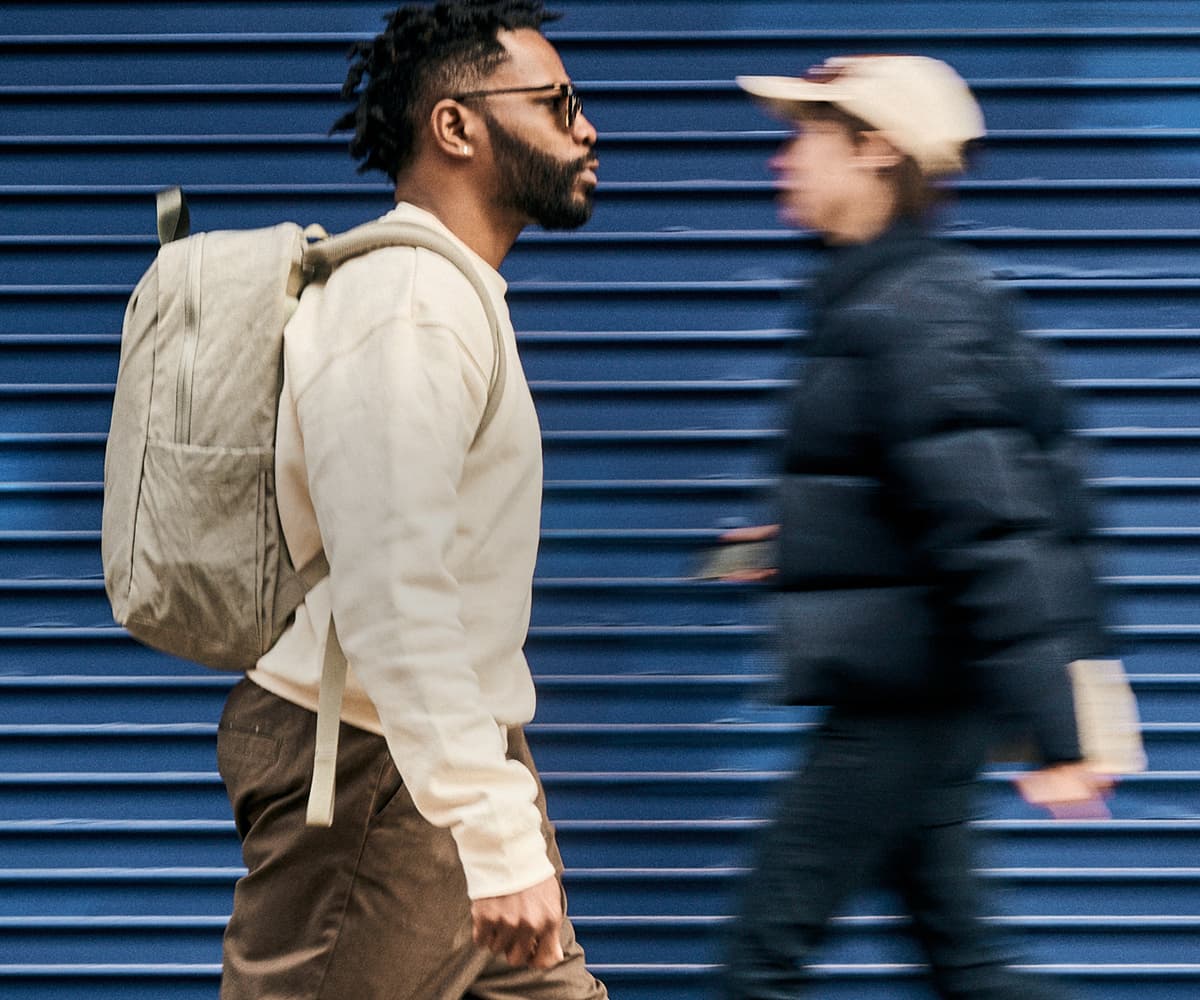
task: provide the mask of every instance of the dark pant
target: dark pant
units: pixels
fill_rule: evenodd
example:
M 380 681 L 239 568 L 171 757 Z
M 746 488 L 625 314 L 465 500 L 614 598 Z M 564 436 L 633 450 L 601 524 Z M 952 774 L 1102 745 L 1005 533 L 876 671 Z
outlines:
M 588 973 L 569 921 L 563 922 L 564 961 L 549 971 L 518 969 L 474 945 L 465 878 L 450 831 L 433 827 L 417 813 L 382 737 L 343 724 L 339 740 L 335 816 L 330 829 L 305 826 L 305 811 L 312 770 L 315 715 L 266 691 L 248 680 L 236 685 L 226 705 L 218 734 L 218 761 L 230 798 L 248 872 L 239 882 L 225 939 L 221 1000 L 461 1000 L 605 1000 L 605 989 Z M 509 755 L 536 773 L 520 729 L 509 731 Z M 561 865 L 542 797 L 538 795 L 548 850 L 555 867 Z
M 730 943 L 725 994 L 731 1000 L 793 1000 L 804 992 L 809 979 L 805 967 L 824 938 L 831 917 L 859 890 L 883 884 L 895 888 L 912 918 L 914 932 L 928 959 L 938 995 L 956 1000 L 1041 1000 L 1062 995 L 1043 980 L 1014 971 L 994 929 L 982 921 L 981 884 L 973 870 L 970 819 L 972 785 L 983 758 L 987 735 L 975 717 L 951 711 L 919 717 L 834 710 L 818 733 L 805 766 L 786 786 L 762 840 Z

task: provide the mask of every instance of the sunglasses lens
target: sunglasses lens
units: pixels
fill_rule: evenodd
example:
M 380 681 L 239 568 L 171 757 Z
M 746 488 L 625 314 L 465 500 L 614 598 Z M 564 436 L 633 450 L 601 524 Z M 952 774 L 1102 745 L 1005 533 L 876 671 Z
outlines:
M 579 112 L 580 100 L 570 83 L 560 86 L 560 95 L 559 99 L 562 103 L 565 125 L 568 130 L 572 128 Z

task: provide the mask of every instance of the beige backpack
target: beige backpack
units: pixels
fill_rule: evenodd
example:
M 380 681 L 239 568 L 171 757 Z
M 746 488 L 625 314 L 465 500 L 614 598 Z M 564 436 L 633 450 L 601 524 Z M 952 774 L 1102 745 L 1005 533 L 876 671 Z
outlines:
M 162 651 L 218 669 L 247 670 L 274 644 L 310 588 L 329 572 L 323 552 L 303 567 L 294 567 L 282 535 L 275 495 L 274 448 L 282 372 L 283 330 L 306 283 L 322 281 L 343 261 L 390 245 L 417 246 L 436 252 L 455 264 L 477 289 L 491 326 L 495 350 L 488 399 L 478 432 L 489 424 L 500 398 L 504 361 L 498 317 L 487 288 L 467 254 L 450 239 L 419 225 L 376 221 L 333 237 L 289 223 L 261 229 L 188 234 L 189 214 L 181 189 L 173 188 L 158 194 L 159 253 L 132 293 L 124 318 L 119 369 L 105 460 L 101 546 L 106 588 L 115 620 L 139 640 Z M 331 706 L 334 749 L 345 666 L 331 626 L 321 707 Z

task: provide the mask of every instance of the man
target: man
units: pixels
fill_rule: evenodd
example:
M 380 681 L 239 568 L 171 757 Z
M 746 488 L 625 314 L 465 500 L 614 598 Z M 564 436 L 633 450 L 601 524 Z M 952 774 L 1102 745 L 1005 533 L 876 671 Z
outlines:
M 356 49 L 343 95 L 357 104 L 334 128 L 352 130 L 351 151 L 365 169 L 382 169 L 394 181 L 396 206 L 385 219 L 420 224 L 461 244 L 476 265 L 500 313 L 505 361 L 493 417 L 481 431 L 496 353 L 481 299 L 463 273 L 438 253 L 395 246 L 350 260 L 306 292 L 285 334 L 285 376 L 277 437 L 278 502 L 286 541 L 297 566 L 325 547 L 331 574 L 309 593 L 289 629 L 231 694 L 220 726 L 218 756 L 243 844 L 247 874 L 238 884 L 224 948 L 223 1000 L 459 1000 L 462 996 L 599 1000 L 607 993 L 589 974 L 564 912 L 560 861 L 522 729 L 534 712 L 534 689 L 523 653 L 539 527 L 541 488 L 540 432 L 507 313 L 499 265 L 525 225 L 572 228 L 588 220 L 596 178 L 595 135 L 554 47 L 539 32 L 547 16 L 537 0 L 406 5 L 390 16 L 385 32 Z M 330 829 L 305 826 L 319 680 L 331 615 L 351 672 L 342 712 L 335 816 Z
M 1045 806 L 1098 810 L 1106 782 L 1081 760 L 1067 665 L 1104 649 L 1081 483 L 1056 392 L 1030 342 L 1018 332 L 1007 300 L 968 256 L 928 234 L 936 180 L 962 172 L 966 146 L 984 133 L 982 114 L 962 79 L 939 60 L 910 56 L 864 56 L 830 60 L 803 79 L 749 76 L 738 83 L 798 130 L 772 162 L 785 221 L 817 232 L 828 249 L 826 267 L 816 280 L 805 364 L 787 412 L 778 502 L 780 525 L 732 534 L 733 542 L 777 536 L 778 566 L 745 576 L 771 577 L 779 592 L 779 638 L 789 702 L 830 706 L 800 773 L 787 783 L 761 844 L 730 950 L 726 995 L 739 1000 L 782 1000 L 803 994 L 809 963 L 833 913 L 861 889 L 883 881 L 900 892 L 941 997 L 1027 1000 L 1059 994 L 1037 978 L 1016 975 L 984 920 L 969 838 L 970 792 L 995 721 L 1029 734 L 1042 764 L 1023 781 L 1026 797 Z

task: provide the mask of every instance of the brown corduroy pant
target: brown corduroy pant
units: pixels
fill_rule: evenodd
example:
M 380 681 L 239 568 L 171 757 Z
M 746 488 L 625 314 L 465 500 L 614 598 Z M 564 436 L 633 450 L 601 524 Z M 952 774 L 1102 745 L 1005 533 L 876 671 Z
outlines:
M 315 734 L 315 715 L 245 680 L 232 690 L 218 730 L 218 760 L 239 832 L 247 874 L 237 883 L 233 911 L 225 936 L 221 1000 L 605 1000 L 606 989 L 589 974 L 569 920 L 563 925 L 564 962 L 547 971 L 514 968 L 473 943 L 469 899 L 454 841 L 447 830 L 432 826 L 417 813 L 382 737 L 345 725 L 341 726 L 334 825 L 328 829 L 304 825 Z M 509 756 L 536 772 L 521 730 L 509 732 Z M 541 791 L 538 800 L 551 861 L 562 869 Z

